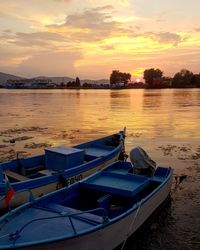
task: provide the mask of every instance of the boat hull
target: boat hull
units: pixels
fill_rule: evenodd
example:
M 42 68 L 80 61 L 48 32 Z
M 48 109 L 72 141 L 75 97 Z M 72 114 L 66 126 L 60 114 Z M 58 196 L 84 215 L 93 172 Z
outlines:
M 28 247 L 18 248 L 16 249 L 31 250 L 41 250 L 39 249 L 48 250 L 72 250 L 79 249 L 86 250 L 90 249 L 105 250 L 109 250 L 115 248 L 122 243 L 140 227 L 167 198 L 169 194 L 171 189 L 172 179 L 172 174 L 169 179 L 159 187 L 159 189 L 149 197 L 141 201 L 139 205 L 126 213 L 127 214 L 110 224 L 106 225 L 100 230 L 95 231 L 81 236 L 55 242 L 50 242 L 46 244 L 30 246 Z

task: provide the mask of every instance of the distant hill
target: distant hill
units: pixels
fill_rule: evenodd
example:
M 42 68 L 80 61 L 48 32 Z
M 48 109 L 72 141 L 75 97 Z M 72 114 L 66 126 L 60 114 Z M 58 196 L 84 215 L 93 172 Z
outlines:
M 40 76 L 36 76 L 38 77 L 33 77 L 33 79 L 48 79 L 52 80 L 53 83 L 59 84 L 62 83 L 60 82 L 67 83 L 71 81 L 75 81 L 75 78 L 67 77 L 68 76 L 56 77 Z M 97 85 L 104 84 L 109 84 L 109 80 L 107 79 L 92 80 L 88 79 L 80 79 L 81 84 L 82 84 L 86 82 L 92 84 L 99 84 Z
M 50 77 L 40 76 L 36 78 L 41 79 L 51 79 L 53 83 L 60 84 L 61 82 L 68 83 L 70 81 L 75 81 L 75 78 L 65 77 L 67 76 L 61 77 Z M 109 80 L 105 79 L 95 80 L 85 79 L 81 80 L 83 79 L 80 79 L 81 84 L 85 83 L 86 82 L 92 84 L 98 84 L 96 85 L 105 84 L 109 84 Z
M 14 80 L 21 79 L 24 77 L 15 76 L 15 75 L 8 74 L 1 72 L 0 73 L 0 85 L 5 85 L 8 79 Z
M 75 81 L 75 78 L 67 77 L 68 76 L 56 77 L 40 76 L 36 76 L 29 79 L 48 79 L 52 80 L 53 83 L 60 84 L 61 82 L 68 83 L 70 81 Z M 16 76 L 14 75 L 8 74 L 1 72 L 0 73 L 0 85 L 5 85 L 8 79 L 13 80 L 22 79 L 26 79 L 23 77 Z M 107 79 L 94 80 L 86 79 L 80 79 L 81 83 L 82 84 L 86 82 L 90 84 L 99 84 L 97 85 L 104 84 L 109 84 L 109 80 Z

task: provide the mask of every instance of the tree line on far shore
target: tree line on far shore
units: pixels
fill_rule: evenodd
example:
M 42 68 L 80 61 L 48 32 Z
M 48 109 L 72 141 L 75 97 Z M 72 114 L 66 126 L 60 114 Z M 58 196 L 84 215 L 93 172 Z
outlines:
M 110 82 L 111 86 L 115 86 L 120 87 L 123 85 L 125 87 L 135 87 L 156 88 L 192 88 L 196 87 L 199 88 L 200 86 L 200 72 L 199 74 L 195 74 L 187 69 L 183 69 L 178 72 L 173 76 L 175 77 L 169 77 L 163 76 L 163 72 L 159 69 L 149 68 L 151 69 L 146 69 L 143 74 L 143 77 L 146 83 L 138 82 L 133 83 L 129 80 L 131 80 L 131 74 L 129 73 L 124 73 L 117 70 L 113 70 L 110 76 Z
M 89 89 L 95 88 L 96 89 L 102 88 L 106 89 L 115 88 L 200 88 L 200 74 L 195 74 L 187 69 L 183 69 L 178 72 L 172 77 L 168 77 L 164 76 L 162 70 L 158 69 L 151 68 L 144 70 L 143 75 L 145 82 L 140 81 L 132 82 L 130 73 L 122 72 L 118 70 L 113 70 L 110 76 L 110 85 L 107 81 L 104 83 L 98 84 L 97 82 L 93 81 L 81 83 L 81 82 L 78 76 L 74 81 L 55 83 L 51 82 L 51 80 L 46 82 L 43 78 L 41 82 L 37 77 L 35 82 L 33 78 L 32 80 L 33 81 L 32 85 L 26 86 L 26 79 L 18 80 L 11 80 L 11 82 L 7 81 L 6 87 L 17 88 L 63 88 L 63 89 L 67 88 L 71 88 L 80 89 L 80 88 Z M 4 87 L 1 84 L 0 87 Z

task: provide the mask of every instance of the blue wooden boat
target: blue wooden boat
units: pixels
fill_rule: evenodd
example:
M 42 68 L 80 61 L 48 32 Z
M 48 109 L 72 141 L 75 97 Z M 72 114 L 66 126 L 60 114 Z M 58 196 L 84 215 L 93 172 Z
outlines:
M 92 249 L 112 249 L 126 241 L 127 237 L 134 233 L 147 219 L 167 198 L 171 189 L 173 170 L 169 167 L 157 167 L 152 176 L 144 176 L 132 173 L 132 164 L 127 162 L 118 161 L 80 182 L 76 183 L 68 188 L 64 188 L 49 194 L 23 205 L 3 216 L 0 220 L 0 249 L 47 250 L 52 250 L 56 249 L 63 250 L 72 250 L 81 249 L 85 250 Z
M 28 201 L 31 192 L 35 198 L 37 197 L 65 186 L 68 186 L 86 177 L 109 164 L 117 160 L 120 154 L 124 149 L 125 131 L 120 131 L 120 132 L 109 136 L 85 143 L 71 147 L 67 147 L 63 146 L 59 147 L 53 147 L 45 149 L 45 154 L 24 159 L 18 159 L 0 164 L 0 210 L 6 207 L 4 200 L 5 192 L 5 175 L 6 175 L 14 189 L 14 198 L 11 200 L 10 207 L 15 207 Z

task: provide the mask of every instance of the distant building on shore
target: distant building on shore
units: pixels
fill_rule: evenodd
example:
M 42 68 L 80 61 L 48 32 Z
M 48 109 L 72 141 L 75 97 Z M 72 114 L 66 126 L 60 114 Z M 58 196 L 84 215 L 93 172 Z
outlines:
M 43 88 L 54 87 L 54 84 L 51 79 L 43 79 L 37 78 L 33 78 L 31 79 L 24 79 L 10 80 L 12 79 L 7 80 L 6 87 L 11 88 Z

